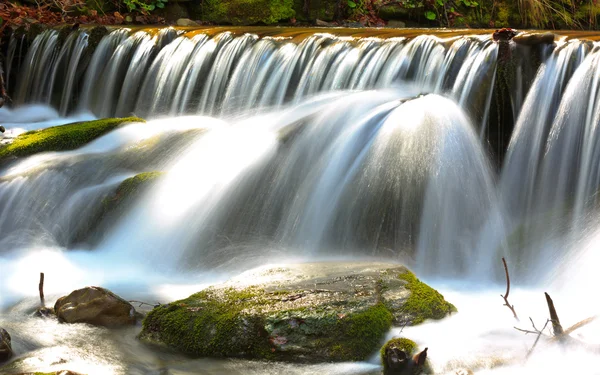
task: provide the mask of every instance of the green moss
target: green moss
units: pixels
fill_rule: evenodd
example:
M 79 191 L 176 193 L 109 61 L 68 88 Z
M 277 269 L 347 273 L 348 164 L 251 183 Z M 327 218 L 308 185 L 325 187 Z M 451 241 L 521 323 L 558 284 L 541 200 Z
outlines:
M 143 122 L 143 119 L 131 117 L 132 118 L 115 118 L 68 124 L 29 132 L 20 135 L 10 144 L 4 147 L 0 148 L 0 161 L 15 157 L 24 157 L 41 152 L 56 151 L 63 151 L 76 149 L 107 133 L 121 125 L 128 122 Z
M 207 0 L 202 6 L 202 20 L 220 23 L 228 23 L 236 25 L 274 24 L 281 20 L 289 19 L 295 16 L 295 12 L 293 9 L 293 0 L 233 0 L 224 2 L 219 0 Z
M 263 304 L 261 296 L 264 292 L 258 289 L 249 288 L 241 291 L 232 289 L 221 291 L 210 289 L 195 294 L 185 299 L 153 309 L 144 320 L 141 337 L 147 340 L 166 344 L 188 354 L 200 356 L 223 357 L 237 357 L 270 358 L 269 342 L 263 328 L 261 320 L 244 313 L 244 309 L 253 309 Z M 257 332 L 258 334 L 243 334 L 244 331 L 249 332 Z
M 404 304 L 402 308 L 403 313 L 407 314 L 413 317 L 412 324 L 418 324 L 428 319 L 441 319 L 445 317 L 449 314 L 457 311 L 456 307 L 445 300 L 441 294 L 421 281 L 411 272 L 408 271 L 397 276 L 401 279 L 407 282 L 406 286 L 411 292 L 410 296 Z
M 343 325 L 345 325 L 345 335 L 349 340 L 343 344 L 347 347 L 347 356 L 343 359 L 359 360 L 363 360 L 373 353 L 374 349 L 380 345 L 381 341 L 392 326 L 393 315 L 381 302 L 363 312 L 351 315 Z

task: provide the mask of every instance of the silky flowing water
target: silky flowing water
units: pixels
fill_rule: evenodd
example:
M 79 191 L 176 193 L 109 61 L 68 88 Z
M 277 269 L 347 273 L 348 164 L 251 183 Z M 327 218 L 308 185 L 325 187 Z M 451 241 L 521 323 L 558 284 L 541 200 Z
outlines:
M 597 127 L 600 120 L 598 50 L 596 43 L 566 37 L 536 49 L 540 67 L 515 64 L 517 83 L 510 96 L 516 124 L 500 169 L 490 153 L 490 127 L 497 73 L 503 58 L 489 34 L 450 32 L 432 35 L 368 30 L 361 35 L 344 32 L 221 29 L 181 30 L 166 28 L 158 30 L 115 29 L 92 44 L 88 30 L 76 30 L 62 40 L 55 29 L 40 33 L 18 64 L 16 40 L 10 43 L 7 71 L 18 72 L 13 94 L 13 108 L 0 108 L 0 122 L 7 128 L 6 139 L 30 130 L 100 117 L 134 115 L 148 117 L 149 123 L 126 125 L 75 151 L 43 153 L 4 165 L 0 171 L 0 325 L 10 331 L 21 370 L 69 369 L 89 374 L 375 374 L 381 371 L 377 357 L 362 363 L 305 365 L 231 360 L 191 359 L 143 346 L 134 338 L 140 328 L 109 330 L 33 318 L 39 272 L 45 272 L 47 301 L 87 285 L 102 285 L 131 300 L 168 303 L 257 266 L 319 260 L 373 259 L 405 263 L 458 307 L 459 313 L 442 321 L 404 328 L 401 333 L 427 347 L 436 374 L 468 367 L 478 374 L 600 374 L 600 323 L 593 323 L 573 334 L 587 346 L 559 348 L 540 343 L 530 358 L 526 356 L 536 337 L 513 330 L 514 325 L 530 329 L 529 316 L 540 329 L 548 317 L 543 291 L 551 293 L 565 327 L 600 312 L 593 288 L 599 281 L 597 194 L 600 168 Z M 146 171 L 168 172 L 117 220 L 100 224 L 94 233 L 86 233 L 103 202 L 124 179 Z M 505 289 L 501 257 L 508 259 L 513 286 L 509 297 L 522 319 L 517 324 L 499 296 Z M 510 49 L 515 61 L 527 61 L 532 49 L 512 42 Z

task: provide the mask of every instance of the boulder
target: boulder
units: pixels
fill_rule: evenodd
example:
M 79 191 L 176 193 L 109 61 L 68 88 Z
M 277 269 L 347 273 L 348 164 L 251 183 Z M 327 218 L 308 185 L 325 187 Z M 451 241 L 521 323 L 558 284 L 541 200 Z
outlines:
M 11 337 L 8 332 L 4 329 L 0 327 L 0 362 L 6 361 L 7 360 L 11 358 L 13 354 L 11 343 Z
M 248 272 L 224 284 L 209 288 L 182 300 L 154 308 L 145 319 L 139 338 L 146 342 L 170 347 L 190 355 L 216 357 L 239 357 L 310 362 L 364 360 L 377 350 L 392 325 L 416 324 L 429 319 L 439 319 L 457 310 L 438 293 L 420 281 L 404 266 L 395 264 L 364 262 L 322 262 L 263 268 Z
M 128 302 L 106 289 L 98 287 L 87 287 L 75 291 L 67 296 L 59 298 L 55 304 L 54 308 L 59 321 L 69 323 L 87 323 L 100 326 L 112 327 L 136 324 L 136 313 L 134 307 Z

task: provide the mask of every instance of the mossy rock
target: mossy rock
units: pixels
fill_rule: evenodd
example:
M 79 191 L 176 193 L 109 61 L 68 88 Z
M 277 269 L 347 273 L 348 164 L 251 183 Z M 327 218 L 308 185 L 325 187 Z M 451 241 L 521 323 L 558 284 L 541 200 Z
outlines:
M 46 129 L 30 131 L 19 135 L 12 143 L 0 148 L 0 162 L 17 157 L 26 157 L 40 152 L 59 151 L 64 151 L 76 149 L 111 131 L 125 123 L 136 122 L 144 122 L 143 119 L 132 117 L 127 118 L 112 118 L 81 122 L 47 128 Z
M 243 280 L 254 280 L 254 285 L 243 285 L 235 281 L 207 289 L 182 300 L 155 308 L 145 319 L 140 337 L 145 342 L 167 346 L 191 355 L 209 357 L 238 357 L 308 362 L 365 360 L 380 347 L 386 334 L 399 317 L 409 324 L 412 316 L 422 321 L 428 317 L 438 318 L 439 307 L 421 304 L 422 311 L 413 311 L 418 305 L 410 306 L 410 313 L 404 311 L 405 302 L 411 301 L 412 292 L 407 285 L 412 286 L 417 293 L 421 293 L 420 286 L 402 281 L 402 275 L 413 274 L 402 266 L 383 263 L 341 262 L 332 263 L 325 262 L 294 265 L 250 272 Z M 437 299 L 427 299 L 432 303 L 438 303 Z
M 219 24 L 250 25 L 263 24 L 267 25 L 274 24 L 282 20 L 286 20 L 295 16 L 295 12 L 293 8 L 293 0 L 232 0 L 228 1 L 214 0 L 208 0 L 200 5 L 198 11 L 192 12 L 192 16 L 197 16 L 204 21 L 214 22 Z
M 113 212 L 124 212 L 137 197 L 149 187 L 155 183 L 156 183 L 159 178 L 164 175 L 164 172 L 154 171 L 152 172 L 144 172 L 124 180 L 117 188 L 114 194 L 106 198 L 102 201 L 103 211 L 103 217 Z

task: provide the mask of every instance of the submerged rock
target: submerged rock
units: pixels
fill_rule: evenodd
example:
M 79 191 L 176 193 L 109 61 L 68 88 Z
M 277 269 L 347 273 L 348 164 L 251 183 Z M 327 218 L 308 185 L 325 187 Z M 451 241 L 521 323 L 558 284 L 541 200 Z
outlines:
M 248 272 L 225 284 L 207 289 L 182 300 L 157 307 L 150 312 L 143 323 L 143 329 L 139 337 L 146 342 L 168 346 L 192 355 L 218 357 L 241 357 L 312 362 L 329 361 L 364 360 L 379 348 L 381 341 L 393 324 L 416 324 L 428 319 L 439 319 L 456 310 L 440 294 L 421 282 L 404 266 L 394 264 L 353 262 L 339 263 L 322 262 L 260 269 Z
M 6 361 L 7 360 L 11 358 L 13 354 L 11 343 L 11 337 L 8 332 L 4 329 L 0 327 L 0 362 Z
M 88 323 L 94 325 L 110 327 L 129 325 L 135 324 L 136 320 L 136 315 L 134 307 L 128 302 L 106 289 L 98 287 L 88 287 L 74 291 L 67 296 L 59 298 L 55 304 L 54 309 L 59 320 L 68 323 Z
M 12 143 L 0 148 L 0 162 L 12 158 L 29 156 L 40 152 L 73 150 L 82 146 L 126 123 L 135 122 L 144 122 L 144 120 L 139 118 L 129 117 L 131 118 L 114 118 L 74 123 L 26 132 L 18 136 Z

